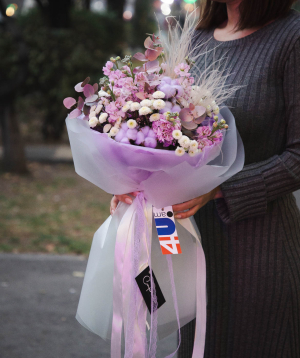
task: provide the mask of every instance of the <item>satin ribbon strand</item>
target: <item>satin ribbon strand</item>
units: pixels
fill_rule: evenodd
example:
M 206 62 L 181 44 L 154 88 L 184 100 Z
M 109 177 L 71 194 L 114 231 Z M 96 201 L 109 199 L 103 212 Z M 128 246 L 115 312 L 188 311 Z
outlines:
M 117 231 L 117 234 L 115 248 L 114 267 L 113 290 L 113 316 L 112 323 L 111 346 L 111 358 L 121 358 L 122 326 L 123 328 L 123 307 L 122 300 L 123 302 L 122 293 L 122 275 L 124 267 L 124 257 L 128 243 L 128 238 L 130 225 L 136 208 L 132 205 L 127 210 L 121 221 Z

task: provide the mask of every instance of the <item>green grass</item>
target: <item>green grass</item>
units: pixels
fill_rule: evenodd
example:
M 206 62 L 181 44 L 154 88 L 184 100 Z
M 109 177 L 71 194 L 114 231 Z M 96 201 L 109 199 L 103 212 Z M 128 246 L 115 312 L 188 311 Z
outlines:
M 42 252 L 66 254 L 88 254 L 94 233 L 109 215 L 109 204 L 111 196 L 80 177 L 75 173 L 73 165 L 64 164 L 54 165 L 31 163 L 30 167 L 31 175 L 23 177 L 4 173 L 0 174 L 0 252 Z

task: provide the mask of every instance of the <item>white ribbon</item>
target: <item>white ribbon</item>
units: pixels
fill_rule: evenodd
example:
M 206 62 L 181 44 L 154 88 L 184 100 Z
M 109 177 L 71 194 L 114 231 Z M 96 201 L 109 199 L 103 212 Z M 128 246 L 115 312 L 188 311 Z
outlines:
M 117 231 L 115 251 L 113 291 L 113 315 L 111 341 L 111 358 L 121 358 L 122 327 L 124 326 L 125 340 L 125 358 L 154 358 L 156 349 L 156 327 L 155 316 L 159 310 L 152 313 L 151 318 L 150 345 L 147 351 L 146 324 L 147 307 L 145 303 L 135 281 L 135 277 L 149 265 L 151 268 L 152 212 L 152 206 L 141 197 L 134 200 L 132 205 L 129 206 L 122 219 Z M 193 358 L 203 358 L 204 354 L 206 325 L 206 304 L 200 304 L 200 302 L 206 302 L 206 271 L 205 258 L 200 239 L 200 235 L 189 219 L 177 220 L 181 225 L 195 237 L 197 244 L 197 277 L 196 288 L 197 298 L 195 339 L 193 353 Z M 174 306 L 179 326 L 180 326 L 177 304 L 176 293 L 174 282 L 171 257 L 167 257 L 172 286 Z M 141 206 L 142 204 L 144 219 L 144 224 L 136 222 L 141 220 Z M 137 227 L 139 223 L 143 229 L 142 234 Z M 167 357 L 173 357 L 177 350 Z

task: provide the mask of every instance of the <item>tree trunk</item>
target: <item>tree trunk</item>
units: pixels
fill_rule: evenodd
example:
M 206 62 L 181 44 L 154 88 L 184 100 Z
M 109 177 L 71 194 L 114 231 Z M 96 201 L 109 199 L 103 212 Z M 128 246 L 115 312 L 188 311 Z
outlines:
M 2 136 L 3 148 L 3 170 L 20 174 L 24 174 L 28 172 L 26 162 L 24 147 L 18 123 L 16 119 L 15 111 L 14 106 L 14 100 L 13 96 L 2 97 L 0 105 L 0 120 Z

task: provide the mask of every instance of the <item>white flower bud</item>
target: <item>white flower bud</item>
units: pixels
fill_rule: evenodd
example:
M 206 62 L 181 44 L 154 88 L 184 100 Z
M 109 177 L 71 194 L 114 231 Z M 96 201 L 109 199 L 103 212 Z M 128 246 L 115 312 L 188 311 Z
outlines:
M 185 152 L 184 148 L 180 147 L 177 147 L 175 151 L 175 154 L 178 156 L 182 156 L 186 153 Z
M 110 133 L 111 136 L 115 136 L 119 131 L 119 129 L 115 127 L 112 127 L 109 133 Z
M 192 140 L 190 143 L 190 150 L 197 150 L 198 148 L 198 142 L 196 140 Z
M 158 110 L 160 110 L 164 108 L 166 104 L 165 103 L 163 100 L 159 99 L 157 101 L 156 99 L 153 103 L 153 107 Z
M 181 146 L 185 148 L 188 148 L 190 145 L 190 140 L 187 136 L 183 135 L 179 140 L 180 141 L 178 141 Z
M 127 124 L 128 128 L 132 129 L 136 127 L 137 126 L 137 122 L 135 120 L 131 119 L 127 121 Z
M 140 107 L 140 103 L 136 102 L 133 102 L 130 106 L 130 110 L 133 111 L 139 110 L 141 106 Z
M 179 130 L 173 130 L 172 135 L 174 139 L 179 140 L 182 136 L 182 132 Z
M 89 126 L 92 128 L 96 127 L 99 122 L 97 118 L 95 117 L 93 117 L 89 119 Z
M 153 98 L 160 99 L 165 98 L 165 93 L 161 91 L 157 91 L 153 93 Z
M 144 106 L 140 108 L 139 111 L 139 115 L 146 115 L 152 112 L 152 110 L 148 107 Z
M 100 123 L 104 123 L 107 119 L 108 115 L 107 113 L 102 113 L 99 118 Z
M 150 122 L 156 121 L 160 119 L 160 114 L 159 113 L 155 113 L 151 115 L 149 119 L 150 119 Z
M 140 104 L 142 107 L 146 106 L 147 107 L 151 107 L 151 106 L 153 102 L 151 100 L 147 99 L 146 99 L 142 101 L 141 100 Z

